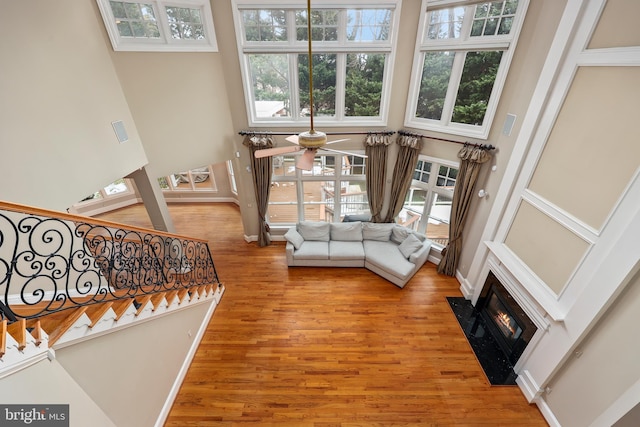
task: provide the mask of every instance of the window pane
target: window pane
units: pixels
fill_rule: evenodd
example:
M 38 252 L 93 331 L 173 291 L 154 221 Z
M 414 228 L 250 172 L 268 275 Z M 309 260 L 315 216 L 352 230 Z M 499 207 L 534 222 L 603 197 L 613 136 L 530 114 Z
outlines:
M 345 116 L 380 116 L 380 111 L 386 54 L 378 54 L 364 53 L 358 54 L 347 54 L 346 84 L 345 91 Z
M 284 54 L 256 54 L 252 55 L 248 55 L 250 66 L 251 78 L 253 83 L 255 108 L 257 117 L 290 117 L 289 104 L 290 95 L 288 78 L 289 74 L 288 55 Z
M 384 41 L 389 40 L 390 34 L 392 14 L 392 10 L 388 9 L 349 9 L 347 12 L 347 40 L 355 42 L 363 42 Z
M 273 176 L 276 177 L 292 177 L 296 176 L 296 170 L 295 165 L 297 156 L 291 155 L 285 155 L 281 156 L 272 156 Z
M 451 74 L 451 70 L 455 54 L 454 52 L 427 52 L 425 55 L 422 76 L 416 112 L 416 117 L 435 120 L 440 120 L 442 115 L 443 108 Z
M 436 186 L 439 187 L 448 189 L 453 190 L 456 181 L 458 170 L 456 169 L 444 166 L 440 166 L 439 169 Z
M 150 38 L 159 38 L 160 34 L 153 8 L 151 4 L 135 3 L 110 1 L 110 6 L 116 20 L 116 25 L 121 37 Z
M 128 188 L 126 183 L 124 179 L 120 179 L 105 187 L 104 189 L 107 195 L 112 195 L 120 193 L 127 192 Z
M 491 3 L 483 3 L 476 6 L 471 34 L 472 37 L 502 35 L 510 33 L 512 21 L 517 9 L 518 0 L 510 0 L 506 1 L 498 1 Z
M 447 244 L 449 236 L 449 223 L 451 211 L 452 198 L 441 194 L 435 193 L 431 207 L 429 212 L 426 230 L 426 234 L 428 238 L 440 244 L 445 245 Z
M 427 40 L 452 39 L 460 39 L 465 9 L 464 7 L 455 7 L 453 8 L 437 10 L 428 13 L 428 28 L 425 36 Z
M 312 20 L 312 41 L 338 41 L 338 10 L 323 9 L 321 10 L 312 10 L 311 14 Z M 306 10 L 295 10 L 296 40 L 301 41 L 308 41 L 308 35 Z
M 502 56 L 502 51 L 482 51 L 467 53 L 453 113 L 452 121 L 456 123 L 461 123 L 473 125 L 482 125 L 496 76 Z
M 304 209 L 304 219 L 311 221 L 333 221 L 333 210 L 326 205 L 330 203 L 332 207 L 334 202 L 333 181 L 305 181 L 302 183 L 303 187 L 304 201 L 303 200 Z
M 171 32 L 172 38 L 177 39 L 188 39 L 195 40 L 204 39 L 203 27 L 201 23 L 200 10 L 196 9 L 173 7 L 166 7 L 166 11 Z
M 313 87 L 314 107 L 313 105 L 314 116 L 335 116 L 336 86 L 336 54 L 312 54 L 313 66 Z M 310 116 L 309 81 L 308 54 L 299 54 L 298 61 L 300 97 L 300 107 L 301 115 L 306 116 Z
M 419 160 L 417 164 L 416 168 L 414 172 L 413 179 L 426 183 L 430 182 L 429 181 L 430 174 L 432 163 L 420 160 Z
M 335 176 L 335 157 L 332 155 L 315 155 L 313 166 L 311 170 L 301 170 L 303 176 Z
M 366 181 L 341 181 L 340 204 L 340 218 L 342 219 L 346 215 L 361 215 L 370 213 L 366 189 Z
M 215 190 L 216 186 L 209 167 L 200 167 L 187 171 L 174 174 L 169 177 L 174 190 L 209 191 Z
M 294 224 L 299 221 L 297 203 L 297 187 L 296 182 L 289 181 L 285 182 L 276 182 L 272 183 L 269 199 L 268 214 L 268 221 L 273 224 Z
M 287 41 L 286 11 L 282 10 L 263 10 L 257 9 L 255 10 L 244 10 L 242 13 L 246 41 Z
M 366 171 L 366 159 L 362 157 L 347 155 L 342 156 L 342 175 L 360 176 L 364 176 Z

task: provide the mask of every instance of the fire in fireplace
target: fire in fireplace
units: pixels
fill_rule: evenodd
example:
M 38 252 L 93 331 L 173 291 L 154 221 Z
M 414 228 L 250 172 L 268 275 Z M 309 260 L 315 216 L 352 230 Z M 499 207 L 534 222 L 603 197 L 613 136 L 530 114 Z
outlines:
M 476 305 L 477 309 L 485 321 L 488 330 L 498 343 L 510 363 L 515 364 L 521 355 L 537 329 L 535 325 L 491 271 L 485 282 L 484 288 Z

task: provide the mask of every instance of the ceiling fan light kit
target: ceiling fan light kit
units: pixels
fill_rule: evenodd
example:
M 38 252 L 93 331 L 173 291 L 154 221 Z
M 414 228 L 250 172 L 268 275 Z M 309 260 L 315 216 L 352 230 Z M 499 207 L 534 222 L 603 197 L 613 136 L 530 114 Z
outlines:
M 310 130 L 298 134 L 298 144 L 305 148 L 318 148 L 324 146 L 327 142 L 327 137 L 325 133 L 318 131 L 314 130 Z

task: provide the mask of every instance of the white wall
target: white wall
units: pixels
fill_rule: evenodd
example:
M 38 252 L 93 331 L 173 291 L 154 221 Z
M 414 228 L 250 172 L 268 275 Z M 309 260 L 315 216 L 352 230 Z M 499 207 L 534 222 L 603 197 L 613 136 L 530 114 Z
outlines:
M 154 425 L 163 407 L 188 352 L 210 306 L 210 303 L 203 303 L 159 317 L 101 337 L 60 349 L 56 353 L 56 357 L 60 364 L 88 395 L 113 421 L 119 427 L 144 427 Z
M 0 380 L 0 401 L 4 404 L 69 404 L 70 427 L 113 427 L 117 426 L 74 380 L 55 358 L 52 362 L 47 360 L 41 361 L 30 367 Z

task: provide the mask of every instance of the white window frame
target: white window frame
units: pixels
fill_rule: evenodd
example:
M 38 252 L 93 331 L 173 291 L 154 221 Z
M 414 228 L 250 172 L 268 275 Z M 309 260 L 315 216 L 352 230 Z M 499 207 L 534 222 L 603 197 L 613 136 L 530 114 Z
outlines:
M 218 48 L 210 3 L 206 0 L 118 0 L 127 3 L 140 3 L 152 5 L 160 33 L 160 37 L 156 39 L 135 38 L 121 37 L 116 24 L 109 0 L 96 0 L 114 51 L 138 51 L 161 52 L 217 52 Z M 169 6 L 187 8 L 200 10 L 205 36 L 204 40 L 174 39 L 171 35 L 165 7 Z
M 296 184 L 296 199 L 290 201 L 271 203 L 270 199 L 267 206 L 277 205 L 297 205 L 297 222 L 304 220 L 305 205 L 324 204 L 321 202 L 305 202 L 304 197 L 304 182 L 333 182 L 334 188 L 341 188 L 343 182 L 361 182 L 366 183 L 366 174 L 352 175 L 343 171 L 342 162 L 344 154 L 335 153 L 327 151 L 319 150 L 317 155 L 328 156 L 335 156 L 334 171 L 334 175 L 314 175 L 296 168 L 295 175 L 272 175 L 272 184 L 277 186 L 292 182 Z M 333 213 L 335 223 L 342 215 L 342 196 L 339 192 L 334 196 Z M 277 223 L 268 223 L 272 229 L 282 228 L 283 229 L 290 227 L 296 223 L 275 222 Z M 354 154 L 363 154 L 364 152 L 360 150 L 354 150 Z
M 471 25 L 465 20 L 464 32 L 459 39 L 430 40 L 425 38 L 428 28 L 427 21 L 428 13 L 436 9 L 466 6 L 473 8 L 478 3 L 493 3 L 489 1 L 467 0 L 422 0 L 421 13 L 417 35 L 407 107 L 404 124 L 408 127 L 483 139 L 487 139 L 494 119 L 499 99 L 505 83 L 508 71 L 528 6 L 530 0 L 519 0 L 518 9 L 513 21 L 510 34 L 485 37 L 470 37 Z M 428 52 L 454 51 L 461 52 L 471 52 L 481 50 L 502 50 L 503 54 L 496 76 L 484 118 L 483 124 L 478 126 L 451 122 L 451 118 L 464 63 L 464 61 L 455 61 L 452 69 L 448 92 L 441 120 L 435 120 L 415 117 L 419 95 L 425 55 Z
M 454 162 L 443 159 L 427 156 L 419 155 L 419 160 L 425 162 L 431 163 L 432 165 L 428 182 L 424 182 L 420 180 L 412 179 L 410 187 L 407 191 L 407 195 L 413 187 L 427 192 L 424 206 L 422 212 L 419 213 L 421 216 L 419 223 L 412 228 L 422 233 L 426 233 L 429 217 L 431 212 L 432 202 L 435 194 L 440 194 L 449 197 L 453 199 L 454 190 L 450 190 L 438 187 L 437 182 L 439 167 L 442 166 L 459 170 L 460 166 L 459 163 Z M 434 242 L 434 244 L 441 246 L 439 243 Z M 450 224 L 450 217 L 447 219 Z M 403 196 L 406 198 L 406 194 Z M 403 204 L 403 210 L 405 209 Z M 457 178 L 456 183 L 457 186 Z
M 390 96 L 401 11 L 401 0 L 386 0 L 379 2 L 372 0 L 349 0 L 343 3 L 332 0 L 330 1 L 315 1 L 311 10 L 332 9 L 368 8 L 374 9 L 387 8 L 394 9 L 389 41 L 380 42 L 346 43 L 339 33 L 339 41 L 324 42 L 313 41 L 312 53 L 338 53 L 336 77 L 336 113 L 334 117 L 314 116 L 314 123 L 319 125 L 344 126 L 386 126 L 388 120 Z M 291 106 L 291 117 L 257 117 L 254 99 L 254 92 L 248 55 L 262 53 L 305 54 L 309 51 L 307 41 L 301 42 L 295 40 L 295 21 L 287 22 L 289 39 L 287 42 L 245 42 L 241 10 L 250 9 L 290 9 L 292 14 L 294 10 L 305 9 L 305 5 L 299 0 L 282 0 L 271 2 L 260 3 L 255 0 L 232 0 L 237 43 L 243 81 L 248 122 L 250 127 L 270 127 L 295 126 L 304 128 L 309 126 L 309 117 L 300 117 L 297 94 L 299 92 L 297 79 L 298 71 L 293 58 L 289 62 L 289 74 L 290 78 L 289 87 L 292 99 Z M 346 75 L 345 54 L 364 52 L 386 54 L 379 116 L 366 117 L 362 116 L 354 117 L 345 116 L 343 109 Z M 346 23 L 341 20 L 340 24 L 346 28 Z
M 213 171 L 213 165 L 207 165 L 197 168 L 191 169 L 186 171 L 174 173 L 168 176 L 163 177 L 168 185 L 168 188 L 162 188 L 162 191 L 166 193 L 213 193 L 217 193 L 218 191 L 217 185 Z M 196 180 L 194 176 L 198 174 L 203 174 L 207 175 L 210 182 L 210 188 L 198 188 L 196 184 Z M 175 175 L 186 175 L 188 182 L 189 188 L 180 188 L 179 183 L 176 178 Z M 200 171 L 197 169 L 206 169 L 206 171 Z

